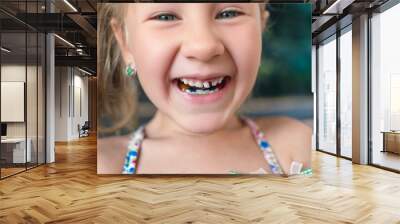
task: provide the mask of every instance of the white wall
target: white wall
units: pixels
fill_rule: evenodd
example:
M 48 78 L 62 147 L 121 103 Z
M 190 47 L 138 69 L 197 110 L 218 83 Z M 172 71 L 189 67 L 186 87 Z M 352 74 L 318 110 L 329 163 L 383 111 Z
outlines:
M 74 78 L 74 96 L 73 96 L 75 101 L 74 104 L 75 105 L 73 109 L 76 112 L 72 114 L 74 115 L 74 116 L 72 120 L 72 135 L 74 136 L 78 136 L 78 130 L 77 128 L 78 124 L 83 125 L 85 121 L 88 121 L 88 77 L 82 77 L 80 72 L 77 76 L 75 72 Z M 77 70 L 74 71 L 76 72 Z
M 68 116 L 69 118 L 68 110 L 69 104 L 68 102 L 69 98 L 68 94 L 69 82 L 69 67 L 56 67 L 55 70 L 55 141 L 68 141 Z
M 56 130 L 55 137 L 55 141 L 70 141 L 79 138 L 78 128 L 78 124 L 83 125 L 88 119 L 88 78 L 76 68 L 68 67 L 56 67 L 56 75 L 55 108 Z
M 25 82 L 26 74 L 28 78 L 32 76 L 36 76 L 36 66 L 29 66 L 25 67 L 25 65 L 11 64 L 5 64 L 1 66 L 1 81 L 8 82 Z M 8 137 L 25 137 L 25 130 L 26 122 L 7 122 L 7 133 Z M 36 99 L 36 89 L 27 88 L 27 95 L 28 99 L 26 99 L 28 104 L 32 102 Z M 36 118 L 36 113 L 27 113 L 28 122 L 36 121 L 37 117 Z M 29 130 L 32 126 L 36 131 L 36 124 L 34 128 L 31 123 L 27 125 Z M 32 84 L 36 85 L 36 81 L 29 80 L 29 84 L 32 85 Z M 7 108 L 1 108 L 1 110 L 7 110 Z M 31 132 L 28 130 L 28 137 Z M 30 106 L 34 106 L 36 109 L 36 104 Z M 26 73 L 27 70 L 27 75 Z
M 4 63 L 1 67 L 1 81 L 12 81 L 25 82 L 26 70 L 26 69 L 25 65 L 12 64 L 4 65 Z M 7 137 L 25 137 L 25 130 L 26 126 L 25 122 L 10 122 L 12 123 L 7 123 Z M 5 110 L 8 108 L 1 108 L 1 110 Z M 30 70 L 29 68 L 28 71 Z
M 3 87 L 4 82 L 10 82 L 12 83 L 16 82 L 25 83 L 25 91 L 23 85 L 22 89 L 18 90 L 20 94 L 24 94 L 26 89 L 26 100 L 24 95 L 20 98 L 23 102 L 19 102 L 20 106 L 16 108 L 12 106 L 5 106 L 3 100 L 1 109 L 2 113 L 21 113 L 20 118 L 22 115 L 22 121 L 12 122 L 7 122 L 7 137 L 12 138 L 24 138 L 25 134 L 29 140 L 30 145 L 28 146 L 31 150 L 32 160 L 35 163 L 37 158 L 39 163 L 44 163 L 45 155 L 45 141 L 44 137 L 45 133 L 44 126 L 45 126 L 44 113 L 44 84 L 43 80 L 44 76 L 42 66 L 31 65 L 25 66 L 25 64 L 3 64 L 1 67 L 1 75 L 2 87 Z M 2 99 L 7 96 L 7 92 L 2 88 Z M 18 103 L 15 98 L 12 103 L 16 104 Z M 26 112 L 26 121 L 24 116 Z

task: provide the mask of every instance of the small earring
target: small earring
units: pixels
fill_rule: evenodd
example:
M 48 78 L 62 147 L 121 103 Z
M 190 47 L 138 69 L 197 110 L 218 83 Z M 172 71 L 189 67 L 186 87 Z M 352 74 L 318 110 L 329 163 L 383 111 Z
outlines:
M 132 68 L 131 64 L 128 64 L 126 68 L 126 75 L 130 77 L 135 76 L 136 76 L 137 72 L 136 69 Z

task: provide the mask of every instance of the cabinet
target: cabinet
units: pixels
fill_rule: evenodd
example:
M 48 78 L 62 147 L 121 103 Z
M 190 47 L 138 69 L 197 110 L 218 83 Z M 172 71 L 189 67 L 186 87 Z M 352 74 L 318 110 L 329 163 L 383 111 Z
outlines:
M 382 132 L 383 134 L 383 152 L 390 152 L 400 154 L 400 133 L 399 131 L 395 132 L 396 131 L 393 131 L 389 132 Z
M 9 138 L 5 139 L 2 139 L 1 142 L 1 159 L 5 161 L 5 163 L 9 164 L 10 163 L 16 164 L 28 162 L 31 162 L 31 158 L 32 156 L 31 151 L 31 147 L 32 143 L 30 138 L 27 139 L 27 143 L 26 152 L 25 149 L 25 138 Z

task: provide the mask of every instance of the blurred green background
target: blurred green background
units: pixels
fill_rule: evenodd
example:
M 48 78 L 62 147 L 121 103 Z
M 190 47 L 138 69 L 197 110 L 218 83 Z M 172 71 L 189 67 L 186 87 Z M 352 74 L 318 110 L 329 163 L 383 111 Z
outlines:
M 312 94 L 311 91 L 311 34 L 312 8 L 311 4 L 300 4 L 290 3 L 284 4 L 280 3 L 278 4 L 268 4 L 267 6 L 270 16 L 267 26 L 267 30 L 264 32 L 263 39 L 262 59 L 258 77 L 252 95 L 253 98 L 264 97 L 296 95 L 307 96 Z
M 308 3 L 272 3 L 267 5 L 267 9 L 270 14 L 266 29 L 263 35 L 262 58 L 258 76 L 255 86 L 250 97 L 253 98 L 278 97 L 283 96 L 311 96 L 311 64 L 312 34 L 311 30 L 312 12 L 312 5 Z M 148 102 L 148 99 L 139 85 L 139 98 L 140 102 Z

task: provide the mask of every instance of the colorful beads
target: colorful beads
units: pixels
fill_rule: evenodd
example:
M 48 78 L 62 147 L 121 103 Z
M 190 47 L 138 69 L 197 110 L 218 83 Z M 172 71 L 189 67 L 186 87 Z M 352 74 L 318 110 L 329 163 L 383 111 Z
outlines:
M 128 144 L 128 151 L 125 158 L 125 161 L 122 173 L 125 174 L 134 174 L 136 171 L 136 166 L 138 155 L 138 151 L 140 147 L 142 141 L 144 137 L 143 132 L 143 126 L 141 126 L 133 135 L 130 142 Z
M 137 149 L 134 148 L 129 151 L 128 155 L 132 157 L 132 156 L 136 157 L 137 155 Z
M 312 175 L 312 173 L 313 173 L 311 168 L 307 168 L 305 169 L 300 172 L 300 174 L 305 175 Z
M 269 143 L 267 141 L 263 140 L 261 140 L 259 144 L 262 149 L 265 149 L 269 147 Z
M 264 134 L 257 126 L 253 121 L 249 119 L 244 117 L 243 119 L 244 119 L 250 128 L 252 132 L 254 137 L 258 143 L 259 147 L 263 151 L 264 157 L 267 161 L 271 171 L 274 174 L 284 174 L 284 173 L 280 166 L 278 161 L 275 156 L 275 155 L 272 150 L 269 143 L 265 140 L 264 135 Z

